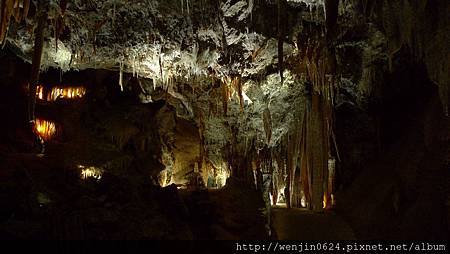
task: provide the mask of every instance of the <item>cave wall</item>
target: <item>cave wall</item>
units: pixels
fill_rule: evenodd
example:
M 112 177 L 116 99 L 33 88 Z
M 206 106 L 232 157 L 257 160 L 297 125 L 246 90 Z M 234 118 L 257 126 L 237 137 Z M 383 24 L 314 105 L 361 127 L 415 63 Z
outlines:
M 336 44 L 337 71 L 340 75 L 339 90 L 336 99 L 336 119 L 335 128 L 341 162 L 337 163 L 336 181 L 338 190 L 336 210 L 350 222 L 358 238 L 367 239 L 445 239 L 448 234 L 448 209 L 446 205 L 448 194 L 446 190 L 448 172 L 445 155 L 449 143 L 444 140 L 449 127 L 446 123 L 448 92 L 447 76 L 441 68 L 448 68 L 447 58 L 438 58 L 435 53 L 448 54 L 444 41 L 448 30 L 448 20 L 442 16 L 449 5 L 441 1 L 375 1 L 371 2 L 355 1 L 341 1 L 339 18 L 359 18 L 361 21 L 342 23 Z M 341 15 L 347 11 L 353 15 Z
M 30 66 L 17 58 L 7 50 L 1 52 L 1 59 L 3 59 L 3 63 L 1 66 L 1 84 L 2 94 L 1 92 L 2 107 L 0 111 L 2 122 L 1 130 L 2 150 L 9 151 L 14 151 L 17 149 L 32 149 L 32 144 L 27 142 L 27 137 L 31 133 L 27 133 L 24 129 L 27 125 L 26 111 L 27 113 L 26 95 L 27 93 L 25 85 L 27 82 Z
M 442 138 L 447 130 L 436 86 L 429 80 L 424 67 L 405 67 L 389 76 L 385 85 L 387 87 L 394 85 L 404 84 L 408 86 L 407 91 L 398 89 L 396 93 L 390 89 L 381 105 L 382 109 L 378 113 L 382 121 L 380 132 L 382 139 L 380 150 L 373 149 L 372 160 L 366 160 L 359 156 L 361 165 L 356 169 L 360 172 L 350 186 L 344 187 L 345 191 L 339 192 L 337 199 L 337 210 L 352 223 L 359 238 L 368 239 L 446 239 L 447 233 L 447 210 L 445 205 L 448 194 L 445 187 L 447 179 L 447 170 L 445 162 L 445 144 Z M 356 138 L 365 132 L 354 132 L 354 128 L 349 128 L 344 136 Z M 347 114 L 348 119 L 354 119 L 355 114 Z M 351 167 L 346 167 L 341 169 L 350 171 Z M 342 153 L 353 153 L 351 149 Z
M 21 89 L 26 88 L 27 79 L 18 75 L 4 75 L 0 83 L 6 95 L 0 106 L 5 109 L 2 113 L 8 124 L 3 125 L 0 159 L 1 204 L 0 215 L 0 238 L 5 239 L 81 239 L 165 239 L 258 239 L 265 238 L 264 218 L 258 209 L 263 206 L 260 192 L 235 179 L 226 189 L 216 191 L 211 195 L 205 190 L 191 193 L 178 190 L 178 186 L 166 181 L 162 189 L 158 180 L 161 170 L 171 168 L 176 183 L 182 184 L 198 160 L 200 139 L 198 129 L 195 122 L 177 117 L 176 109 L 165 93 L 159 97 L 153 93 L 154 101 L 143 104 L 139 96 L 142 92 L 136 79 L 125 74 L 126 86 L 123 92 L 117 82 L 119 73 L 105 70 L 90 70 L 62 73 L 58 70 L 51 69 L 41 74 L 41 83 L 48 88 L 54 85 L 83 85 L 88 89 L 84 98 L 72 100 L 58 99 L 52 102 L 38 100 L 36 116 L 60 123 L 62 130 L 62 135 L 45 143 L 45 153 L 39 155 L 39 150 L 33 150 L 34 141 L 32 132 L 20 139 L 20 132 L 30 131 L 27 122 L 27 98 Z M 10 54 L 1 58 L 5 74 L 12 73 L 17 69 L 26 70 L 30 66 Z M 80 167 L 101 169 L 100 178 L 80 176 Z
M 69 100 L 59 99 L 53 102 L 38 101 L 36 116 L 60 123 L 62 130 L 62 136 L 46 142 L 44 154 L 39 155 L 40 150 L 35 149 L 36 141 L 27 122 L 27 75 L 18 75 L 29 72 L 30 65 L 10 54 L 8 50 L 2 50 L 2 75 L 0 83 L 2 88 L 1 114 L 3 120 L 0 163 L 1 173 L 1 211 L 0 234 L 3 239 L 148 239 L 174 238 L 189 239 L 193 237 L 188 225 L 181 220 L 183 211 L 173 207 L 185 205 L 181 199 L 175 199 L 174 203 L 165 203 L 163 191 L 155 181 L 159 171 L 163 169 L 161 162 L 161 140 L 156 128 L 158 122 L 154 116 L 165 103 L 141 104 L 131 91 L 121 92 L 117 82 L 118 72 L 90 70 L 62 74 L 59 70 L 50 70 L 41 74 L 41 81 L 44 86 L 61 85 L 84 85 L 87 89 L 87 95 L 81 99 Z M 83 178 L 80 171 L 86 167 L 93 167 L 101 170 L 101 179 Z M 178 195 L 175 188 L 173 195 Z M 168 209 L 170 214 L 164 213 Z

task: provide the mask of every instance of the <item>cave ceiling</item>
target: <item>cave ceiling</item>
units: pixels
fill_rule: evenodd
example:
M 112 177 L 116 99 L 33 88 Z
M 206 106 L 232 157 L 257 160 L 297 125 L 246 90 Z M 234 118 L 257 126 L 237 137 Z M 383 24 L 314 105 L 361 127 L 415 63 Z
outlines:
M 119 70 L 122 65 L 124 71 L 163 83 L 171 79 L 207 76 L 213 72 L 220 78 L 238 74 L 246 78 L 253 78 L 267 73 L 267 68 L 277 63 L 277 1 L 245 0 L 238 1 L 232 0 L 223 1 L 207 0 L 192 1 L 186 0 L 141 0 L 133 1 L 101 0 L 97 1 L 75 0 L 67 3 L 66 9 L 63 14 L 58 1 L 50 1 L 49 12 L 49 26 L 42 68 L 55 67 L 60 68 L 64 71 L 71 69 L 79 70 L 89 68 Z M 284 47 L 284 58 L 296 53 L 294 39 L 302 29 L 300 20 L 316 23 L 323 22 L 323 2 L 311 0 L 289 0 L 285 9 L 290 19 Z M 32 32 L 34 22 L 32 15 L 25 24 L 16 25 L 8 40 L 19 47 L 25 57 L 30 60 L 33 43 Z
M 135 0 L 131 1 L 107 0 L 84 0 L 62 1 L 51 0 L 48 9 L 48 23 L 41 69 L 57 68 L 65 72 L 70 70 L 101 69 L 113 70 L 123 73 L 117 82 L 118 86 L 126 86 L 131 76 L 138 78 L 141 90 L 140 101 L 147 103 L 163 98 L 160 88 L 172 96 L 167 101 L 175 107 L 178 117 L 194 120 L 199 125 L 202 120 L 205 125 L 204 135 L 208 145 L 222 147 L 229 138 L 229 126 L 234 125 L 239 127 L 239 139 L 246 144 L 247 140 L 256 139 L 256 144 L 265 144 L 275 147 L 298 119 L 298 115 L 304 108 L 305 77 L 300 74 L 298 63 L 304 53 L 301 46 L 313 41 L 321 41 L 325 35 L 325 5 L 323 0 Z M 343 0 L 339 2 L 338 19 L 339 32 L 332 41 L 336 52 L 338 84 L 342 93 L 337 94 L 335 104 L 346 102 L 357 104 L 368 95 L 373 94 L 380 74 L 390 68 L 392 57 L 405 44 L 426 63 L 432 79 L 444 88 L 440 90 L 444 103 L 448 80 L 445 69 L 438 66 L 448 66 L 448 60 L 437 57 L 443 48 L 433 48 L 432 40 L 413 35 L 429 23 L 419 24 L 419 19 L 428 20 L 423 15 L 427 6 L 427 1 L 398 1 L 377 3 Z M 22 23 L 11 22 L 6 41 L 24 61 L 31 62 L 36 8 L 32 4 L 27 19 Z M 221 103 L 220 83 L 233 83 L 237 76 L 242 84 L 242 98 L 236 90 L 231 94 L 227 114 L 218 114 L 223 111 Z M 448 29 L 446 21 L 442 24 L 436 23 L 430 37 L 438 41 L 445 40 Z M 271 118 L 271 139 L 264 138 L 264 114 L 269 110 Z M 280 46 L 283 58 L 282 69 L 279 65 Z M 279 23 L 282 24 L 283 36 L 279 35 Z
M 209 117 L 205 135 L 215 142 L 226 142 L 227 138 L 220 137 L 208 131 L 210 126 L 220 127 L 224 121 L 240 125 L 241 129 L 251 136 L 264 132 L 262 112 L 271 104 L 275 122 L 272 146 L 276 144 L 294 119 L 294 106 L 300 107 L 302 85 L 298 78 L 286 66 L 283 84 L 278 74 L 277 1 L 245 0 L 229 0 L 225 1 L 207 0 L 192 1 L 184 0 L 150 0 L 125 1 L 109 0 L 92 1 L 68 0 L 64 10 L 60 5 L 60 1 L 51 1 L 48 10 L 48 21 L 49 27 L 46 31 L 41 70 L 57 68 L 63 71 L 90 69 L 105 69 L 119 71 L 139 78 L 143 93 L 141 97 L 142 102 L 150 102 L 162 95 L 155 92 L 158 87 L 168 91 L 179 116 L 188 119 L 198 118 L 199 112 L 209 114 L 211 102 L 218 100 L 212 94 L 212 78 L 232 83 L 235 76 L 242 77 L 245 114 L 240 114 L 239 101 L 229 103 L 229 117 Z M 319 27 L 324 20 L 323 1 L 305 0 L 289 0 L 284 7 L 286 29 L 283 46 L 283 57 L 287 62 L 299 53 L 296 41 L 304 26 Z M 7 41 L 17 49 L 17 54 L 30 63 L 33 46 L 33 29 L 35 24 L 32 5 L 28 20 L 19 24 L 12 22 Z M 126 85 L 127 81 L 118 80 L 118 84 Z

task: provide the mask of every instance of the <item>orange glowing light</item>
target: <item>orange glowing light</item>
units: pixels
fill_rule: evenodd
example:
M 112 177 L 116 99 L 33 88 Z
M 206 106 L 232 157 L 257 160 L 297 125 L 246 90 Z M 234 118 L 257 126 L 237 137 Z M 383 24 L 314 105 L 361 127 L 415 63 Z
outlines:
M 86 91 L 86 87 L 58 87 L 56 86 L 51 89 L 51 92 L 47 94 L 47 96 L 46 100 L 49 101 L 55 101 L 59 98 L 66 99 L 72 99 L 81 98 L 85 95 Z M 42 85 L 38 85 L 36 91 L 36 97 L 41 100 L 44 100 L 44 88 Z
M 37 132 L 38 132 L 39 136 L 40 136 L 46 141 L 51 139 L 56 133 L 56 124 L 52 122 L 40 119 L 36 119 L 35 123 Z
M 43 89 L 44 91 L 43 86 L 39 85 L 38 85 L 36 91 L 36 96 L 38 99 L 43 100 Z
M 47 101 L 54 101 L 58 99 L 59 98 L 68 99 L 72 99 L 81 98 L 85 95 L 86 91 L 86 87 L 53 87 L 51 91 L 48 95 L 47 97 Z

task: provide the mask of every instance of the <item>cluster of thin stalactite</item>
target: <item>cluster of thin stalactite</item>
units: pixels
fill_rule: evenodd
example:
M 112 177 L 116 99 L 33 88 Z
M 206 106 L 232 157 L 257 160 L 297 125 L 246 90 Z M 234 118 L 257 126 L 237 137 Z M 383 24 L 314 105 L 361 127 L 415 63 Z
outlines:
M 0 22 L 0 42 L 3 43 L 6 38 L 11 18 L 12 16 L 16 22 L 19 23 L 27 17 L 30 6 L 30 0 L 1 0 L 0 15 L 1 15 Z

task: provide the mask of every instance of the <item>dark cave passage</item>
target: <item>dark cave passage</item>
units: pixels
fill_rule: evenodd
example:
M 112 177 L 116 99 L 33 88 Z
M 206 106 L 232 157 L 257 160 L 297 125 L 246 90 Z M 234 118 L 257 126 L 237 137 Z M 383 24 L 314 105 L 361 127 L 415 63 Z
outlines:
M 393 1 L 264 0 L 116 1 L 110 0 L 90 1 L 2 0 L 0 19 L 0 118 L 0 239 L 15 240 L 370 240 L 424 240 L 447 241 L 450 234 L 450 178 L 449 173 L 450 137 L 448 73 L 448 1 L 397 0 Z
M 444 231 L 447 224 L 437 223 L 445 220 L 446 214 L 442 208 L 447 201 L 448 193 L 447 187 L 448 181 L 447 175 L 444 157 L 447 152 L 448 142 L 445 138 L 449 123 L 442 116 L 442 108 L 438 98 L 436 86 L 429 81 L 427 75 L 422 66 L 412 66 L 403 69 L 390 75 L 382 89 L 395 86 L 398 90 L 394 93 L 389 88 L 389 95 L 383 95 L 381 101 L 377 103 L 379 108 L 372 111 L 380 130 L 365 129 L 358 132 L 346 130 L 349 139 L 366 141 L 369 135 L 379 136 L 380 141 L 369 146 L 362 143 L 357 147 L 348 147 L 350 153 L 366 153 L 356 161 L 348 160 L 341 165 L 348 169 L 354 167 L 356 171 L 350 172 L 340 171 L 344 186 L 353 173 L 354 180 L 352 184 L 338 195 L 338 205 L 335 210 L 349 221 L 355 231 L 356 237 L 364 239 L 376 239 L 381 235 L 394 239 L 412 238 L 417 239 L 428 238 L 445 239 Z M 363 114 L 355 112 L 351 115 L 364 119 Z M 439 210 L 442 212 L 430 214 L 425 211 Z M 359 158 L 354 155 L 348 154 L 354 158 Z M 413 221 L 420 217 L 419 221 Z

